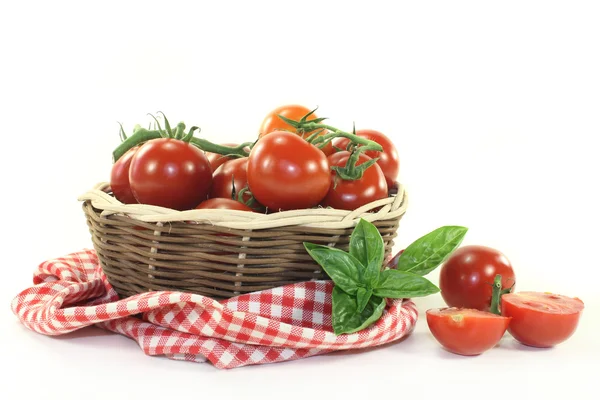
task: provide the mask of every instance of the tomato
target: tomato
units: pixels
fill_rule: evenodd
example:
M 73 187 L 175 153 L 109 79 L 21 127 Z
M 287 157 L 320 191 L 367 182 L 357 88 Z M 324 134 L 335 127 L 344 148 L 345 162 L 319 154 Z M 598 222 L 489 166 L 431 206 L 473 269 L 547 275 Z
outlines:
M 141 203 L 181 210 L 191 209 L 207 198 L 210 189 L 212 178 L 212 171 L 208 160 L 203 151 L 191 144 L 180 140 L 169 138 L 159 138 L 145 142 L 136 153 L 131 162 L 129 177 L 132 191 L 136 199 Z
M 236 194 L 244 188 L 248 186 L 246 167 L 247 169 L 248 158 L 237 158 L 226 162 L 216 169 L 213 174 L 213 179 L 209 197 L 212 198 L 231 198 L 232 194 L 233 185 L 235 185 Z M 246 196 L 243 197 L 246 201 Z
M 129 178 L 129 171 L 132 158 L 139 148 L 137 146 L 130 149 L 117 160 L 112 166 L 110 180 L 110 187 L 115 198 L 125 204 L 131 204 L 138 203 L 131 190 Z
M 508 328 L 511 318 L 473 309 L 447 308 L 441 309 L 431 309 L 426 311 L 427 324 L 433 336 L 445 349 L 456 354 L 469 356 L 481 354 L 497 345 Z
M 371 158 L 379 158 L 377 163 L 383 172 L 388 187 L 393 187 L 398 177 L 400 165 L 399 157 L 397 149 L 391 139 L 387 136 L 379 131 L 368 129 L 356 130 L 357 136 L 371 140 L 381 145 L 383 149 L 381 152 L 372 150 L 364 153 Z M 351 140 L 342 137 L 340 138 L 336 138 L 333 142 L 334 146 L 345 150 Z
M 213 172 L 216 171 L 219 166 L 230 160 L 233 160 L 234 158 L 223 155 L 216 153 L 206 152 L 205 154 L 211 166 Z M 238 144 L 232 143 L 226 143 L 221 145 L 229 147 L 234 147 L 238 146 Z
M 293 104 L 278 107 L 267 114 L 262 123 L 259 129 L 259 139 L 270 133 L 276 131 L 290 131 L 299 134 L 295 128 L 277 116 L 281 115 L 287 118 L 298 121 L 312 110 L 309 109 L 301 105 Z M 327 155 L 333 154 L 333 147 L 331 141 L 321 150 Z M 316 131 L 302 133 L 303 138 L 307 138 Z M 309 121 L 316 119 L 318 117 L 313 113 L 306 119 Z M 321 136 L 328 133 L 327 129 L 318 135 Z
M 517 340 L 523 344 L 534 347 L 551 347 L 563 342 L 573 335 L 578 325 L 581 314 L 584 308 L 584 304 L 580 299 L 549 293 L 531 292 L 507 293 L 501 297 L 501 311 L 504 316 L 511 317 L 511 322 L 508 329 L 509 333 Z
M 247 177 L 250 189 L 253 195 L 258 202 L 272 210 L 285 210 L 310 208 L 319 204 L 329 189 L 330 181 L 330 171 L 326 156 L 317 148 L 293 133 L 282 131 L 275 131 L 261 138 L 252 149 L 248 158 L 247 171 Z
M 489 247 L 474 245 L 460 247 L 454 251 L 440 268 L 439 284 L 442 296 L 447 305 L 451 307 L 473 308 L 485 311 L 490 311 L 492 292 L 492 284 L 497 273 L 502 276 L 502 289 L 510 288 L 515 282 L 515 275 L 511 263 L 504 254 L 499 251 Z
M 254 210 L 248 206 L 238 201 L 234 200 L 230 198 L 211 198 L 204 201 L 194 208 L 199 209 L 223 209 L 234 210 L 247 211 L 254 212 Z
M 320 204 L 324 207 L 331 207 L 337 209 L 353 210 L 361 206 L 388 196 L 388 189 L 385 178 L 378 164 L 374 164 L 366 169 L 362 177 L 357 180 L 344 180 L 339 177 L 336 172 L 332 170 L 330 174 L 330 188 L 327 194 Z M 345 166 L 351 152 L 343 151 L 330 155 L 328 159 L 330 166 Z M 372 159 L 366 155 L 361 153 L 358 160 L 357 165 L 360 165 Z

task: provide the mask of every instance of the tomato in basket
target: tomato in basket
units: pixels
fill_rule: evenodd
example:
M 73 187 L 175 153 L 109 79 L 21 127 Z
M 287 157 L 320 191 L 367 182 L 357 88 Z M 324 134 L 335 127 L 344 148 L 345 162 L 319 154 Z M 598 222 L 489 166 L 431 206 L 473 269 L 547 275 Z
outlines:
M 372 158 L 378 158 L 377 163 L 381 169 L 385 177 L 388 187 L 392 187 L 397 179 L 399 172 L 400 164 L 398 152 L 396 147 L 390 138 L 381 132 L 370 129 L 363 129 L 355 131 L 356 135 L 373 141 L 381 145 L 383 149 L 382 152 L 370 150 L 365 152 L 366 155 Z M 346 138 L 338 138 L 333 141 L 334 146 L 340 149 L 345 150 L 350 142 L 350 140 Z
M 120 158 L 114 163 L 111 170 L 110 181 L 111 190 L 115 198 L 125 204 L 133 204 L 138 202 L 131 190 L 129 175 L 130 166 L 133 157 L 139 148 L 137 146 L 130 149 Z
M 212 168 L 213 172 L 217 170 L 217 168 L 226 162 L 235 158 L 229 156 L 216 153 L 208 152 L 204 152 Z M 226 143 L 221 146 L 231 147 L 235 147 L 239 144 L 231 143 Z
M 248 158 L 239 158 L 237 159 L 229 160 L 216 169 L 213 173 L 213 179 L 209 197 L 212 198 L 232 198 L 232 193 L 235 188 L 235 193 L 239 193 L 239 191 L 245 188 L 248 188 L 247 171 Z M 251 198 L 249 193 L 243 196 L 245 202 Z
M 336 209 L 353 210 L 371 202 L 388 197 L 388 187 L 386 183 L 385 177 L 379 166 L 375 163 L 367 168 L 359 179 L 353 180 L 344 179 L 338 175 L 336 171 L 332 170 L 330 176 L 330 187 L 326 195 L 320 204 L 324 207 L 331 207 Z M 347 151 L 343 151 L 335 153 L 328 157 L 329 164 L 333 167 L 345 167 L 351 153 Z M 356 164 L 357 167 L 371 160 L 371 158 L 365 154 L 361 153 Z
M 277 107 L 266 115 L 259 129 L 259 139 L 275 131 L 290 131 L 307 138 L 319 130 L 317 130 L 306 132 L 299 132 L 291 125 L 279 117 L 278 115 L 294 120 L 299 120 L 303 117 L 311 112 L 307 107 L 295 104 L 290 104 Z M 333 147 L 331 141 L 321 149 L 327 155 L 333 154 Z M 314 120 L 318 117 L 313 113 L 305 119 L 308 121 Z M 328 133 L 327 130 L 323 130 L 318 136 L 321 136 Z
M 207 198 L 210 190 L 212 179 L 212 170 L 209 162 L 203 151 L 189 142 L 172 138 L 159 138 L 145 142 L 134 155 L 131 161 L 129 176 L 132 192 L 139 203 L 160 206 L 178 210 L 187 210 L 193 208 Z
M 248 157 L 247 172 L 247 177 L 250 190 L 257 201 L 272 211 L 310 208 L 318 205 L 327 193 L 330 185 L 330 172 L 327 158 L 323 152 L 294 133 L 283 131 L 275 131 L 265 136 L 256 143 Z
M 204 201 L 194 208 L 199 209 L 223 209 L 232 210 L 247 211 L 254 212 L 254 210 L 245 204 L 239 201 L 228 198 L 211 198 Z

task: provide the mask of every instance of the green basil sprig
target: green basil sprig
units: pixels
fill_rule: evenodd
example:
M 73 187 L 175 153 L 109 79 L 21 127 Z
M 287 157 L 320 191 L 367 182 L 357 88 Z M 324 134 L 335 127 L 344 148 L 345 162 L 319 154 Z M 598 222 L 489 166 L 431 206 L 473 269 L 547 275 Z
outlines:
M 400 256 L 396 269 L 383 268 L 384 252 L 384 242 L 377 228 L 368 221 L 361 219 L 351 234 L 349 252 L 326 246 L 305 242 L 304 246 L 309 254 L 323 269 L 334 282 L 332 297 L 332 325 L 336 335 L 356 332 L 369 326 L 380 318 L 385 308 L 387 298 L 397 299 L 427 296 L 439 292 L 439 288 L 423 277 L 445 261 L 454 250 L 459 246 L 467 232 L 467 228 L 459 226 L 443 226 L 420 238 L 408 246 Z

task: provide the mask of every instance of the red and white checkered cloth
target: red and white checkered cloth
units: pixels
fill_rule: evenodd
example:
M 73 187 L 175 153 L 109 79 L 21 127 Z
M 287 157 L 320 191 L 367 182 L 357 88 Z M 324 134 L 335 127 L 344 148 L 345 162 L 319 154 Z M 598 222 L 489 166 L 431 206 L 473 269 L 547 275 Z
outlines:
M 328 281 L 313 281 L 289 285 L 219 301 L 204 296 L 178 292 L 149 292 L 120 300 L 103 273 L 94 250 L 85 250 L 43 262 L 34 273 L 33 286 L 23 291 L 15 297 L 11 304 L 13 312 L 27 328 L 45 335 L 60 335 L 93 325 L 122 334 L 136 340 L 147 355 L 164 355 L 170 358 L 200 362 L 208 361 L 221 370 L 253 364 L 264 364 L 298 359 L 339 350 L 373 347 L 394 341 L 412 332 L 418 316 L 414 303 L 409 299 L 392 301 L 377 322 L 368 328 L 354 334 L 334 335 L 331 325 L 331 299 L 332 283 Z

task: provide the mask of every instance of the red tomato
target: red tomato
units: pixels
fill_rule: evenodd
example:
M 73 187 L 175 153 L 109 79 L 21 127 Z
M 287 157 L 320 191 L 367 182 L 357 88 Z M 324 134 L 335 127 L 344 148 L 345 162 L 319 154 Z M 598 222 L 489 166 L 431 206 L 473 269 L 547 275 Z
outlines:
M 400 164 L 398 152 L 394 144 L 389 137 L 379 131 L 366 129 L 356 131 L 357 136 L 371 140 L 381 145 L 384 151 L 366 151 L 365 154 L 371 158 L 379 158 L 377 162 L 385 176 L 387 185 L 391 188 L 394 184 L 398 176 Z M 333 141 L 334 145 L 339 148 L 344 149 L 348 146 L 350 140 L 342 137 L 343 138 L 338 138 Z
M 443 308 L 426 310 L 426 317 L 429 328 L 433 336 L 445 349 L 456 354 L 469 356 L 478 355 L 494 347 L 501 339 L 510 323 L 510 318 L 474 309 Z
M 549 293 L 531 292 L 508 293 L 501 297 L 501 309 L 502 315 L 512 318 L 508 330 L 515 339 L 526 345 L 536 347 L 551 347 L 563 342 L 573 335 L 578 325 L 581 314 L 584 308 L 584 304 L 580 299 Z
M 204 201 L 194 208 L 199 209 L 224 209 L 235 210 L 255 212 L 250 207 L 238 201 L 234 200 L 230 198 L 212 198 Z
M 248 186 L 246 167 L 247 169 L 248 158 L 239 158 L 237 159 L 229 160 L 216 169 L 213 174 L 213 180 L 209 197 L 212 198 L 227 198 L 231 199 L 232 191 L 233 187 L 232 182 L 232 176 L 235 187 L 236 195 L 242 189 Z M 249 199 L 249 195 L 248 198 L 244 197 L 245 200 Z
M 326 156 L 317 148 L 293 133 L 282 131 L 273 132 L 259 140 L 253 148 L 248 158 L 247 171 L 247 177 L 250 189 L 253 195 L 258 202 L 272 210 L 280 210 L 303 209 L 318 205 L 328 191 L 330 183 L 330 171 Z
M 259 139 L 270 133 L 276 131 L 290 131 L 299 134 L 295 128 L 277 116 L 279 115 L 297 121 L 310 112 L 311 110 L 301 105 L 292 104 L 290 105 L 283 105 L 271 111 L 264 119 L 259 130 Z M 329 155 L 333 153 L 332 143 L 330 142 L 321 150 L 327 155 Z M 315 131 L 310 132 L 304 132 L 302 135 L 305 139 L 312 135 Z M 314 113 L 306 119 L 310 121 L 318 118 Z M 318 135 L 321 136 L 329 132 L 325 130 Z
M 497 273 L 502 276 L 502 289 L 510 288 L 515 282 L 515 275 L 511 263 L 504 254 L 495 249 L 483 246 L 471 245 L 461 247 L 453 252 L 440 269 L 439 283 L 442 297 L 448 306 L 453 307 L 478 309 L 484 311 L 490 311 L 492 292 L 492 284 Z
M 184 210 L 191 209 L 207 198 L 210 189 L 212 178 L 212 171 L 209 163 L 203 151 L 191 144 L 180 140 L 168 138 L 160 138 L 145 142 L 134 156 L 131 162 L 129 177 L 133 194 L 140 203 L 165 207 L 177 210 Z
M 124 154 L 113 164 L 110 179 L 110 184 L 112 192 L 116 199 L 125 204 L 131 204 L 138 203 L 131 190 L 129 178 L 129 171 L 131 162 L 134 155 L 140 147 L 133 147 Z
M 337 209 L 353 210 L 361 206 L 388 196 L 388 189 L 385 178 L 379 166 L 375 164 L 367 168 L 362 178 L 356 180 L 344 180 L 339 177 L 336 172 L 332 170 L 330 174 L 330 187 L 325 198 L 319 203 L 324 207 L 328 206 Z M 350 154 L 347 150 L 330 155 L 328 159 L 330 166 L 345 166 Z M 364 154 L 360 154 L 357 165 L 361 165 L 365 162 L 370 160 L 371 158 Z
M 235 158 L 228 157 L 225 155 L 218 154 L 216 153 L 206 152 L 205 154 L 211 166 L 213 172 L 216 171 L 218 167 L 226 162 L 226 161 L 234 159 Z M 231 143 L 221 144 L 224 146 L 231 147 L 235 147 L 239 145 L 237 144 Z

